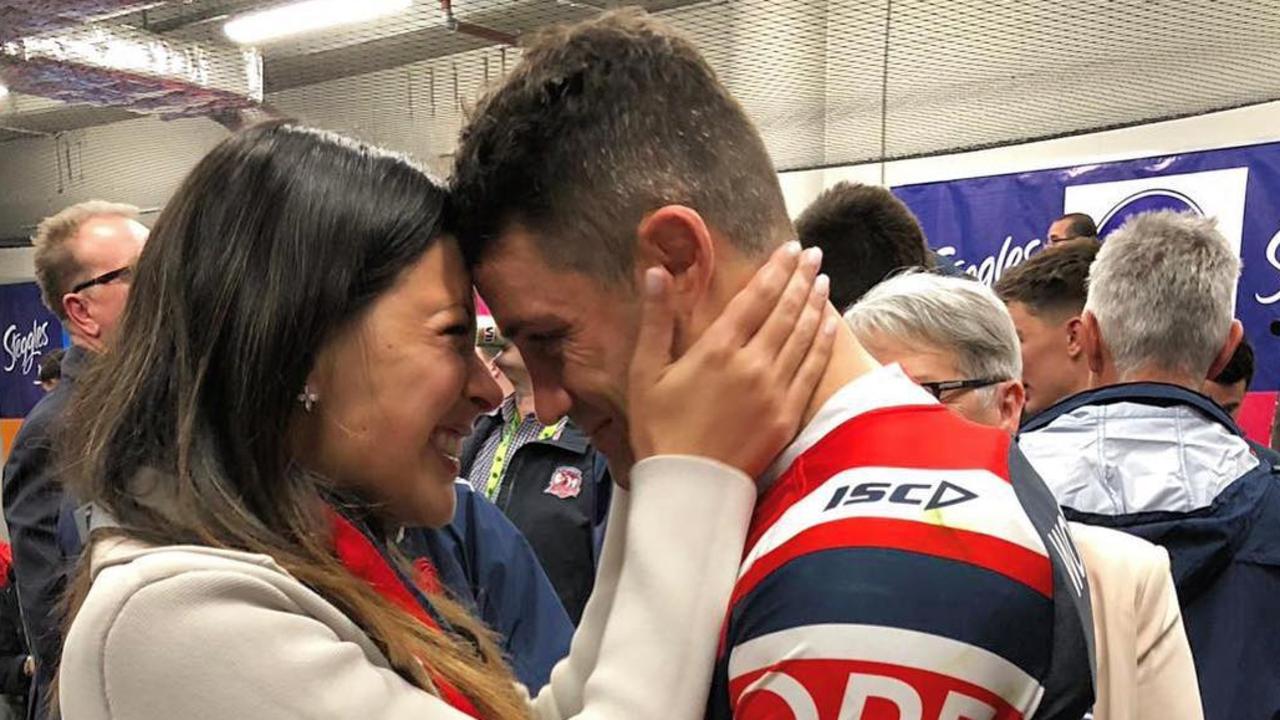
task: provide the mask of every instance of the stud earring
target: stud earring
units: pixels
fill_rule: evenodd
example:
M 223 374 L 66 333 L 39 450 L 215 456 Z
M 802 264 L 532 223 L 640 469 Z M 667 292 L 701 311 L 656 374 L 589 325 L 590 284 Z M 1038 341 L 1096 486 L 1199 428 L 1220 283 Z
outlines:
M 315 405 L 319 400 L 319 395 L 313 391 L 310 385 L 306 384 L 303 389 L 303 392 L 297 396 L 297 401 L 303 405 L 305 412 L 311 413 Z

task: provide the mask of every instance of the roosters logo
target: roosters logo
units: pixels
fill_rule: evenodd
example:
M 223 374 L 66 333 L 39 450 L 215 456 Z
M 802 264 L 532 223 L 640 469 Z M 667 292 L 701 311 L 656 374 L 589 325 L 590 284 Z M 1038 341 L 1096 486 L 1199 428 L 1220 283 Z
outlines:
M 568 466 L 558 467 L 553 473 L 548 486 L 544 489 L 544 493 L 563 499 L 575 498 L 580 494 L 583 480 L 582 471 L 577 468 Z

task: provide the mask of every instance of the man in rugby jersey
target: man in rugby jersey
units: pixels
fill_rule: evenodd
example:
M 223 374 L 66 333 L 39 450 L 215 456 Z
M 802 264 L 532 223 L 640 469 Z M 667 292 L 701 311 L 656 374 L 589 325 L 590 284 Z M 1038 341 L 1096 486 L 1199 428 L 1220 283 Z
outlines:
M 964 422 L 894 367 L 881 367 L 841 325 L 830 364 L 793 443 L 759 479 L 760 495 L 737 588 L 726 621 L 707 714 L 712 718 L 926 718 L 931 719 L 1080 718 L 1092 704 L 1090 619 L 1084 578 L 1055 502 L 1004 433 Z M 665 285 L 673 316 L 672 351 L 687 349 L 778 245 L 795 238 L 770 158 L 755 127 L 689 42 L 655 19 L 622 11 L 534 37 L 513 72 L 479 104 L 456 153 L 454 227 L 496 321 L 522 352 L 533 379 L 536 411 L 544 423 L 568 414 L 609 458 L 613 477 L 625 485 L 632 456 L 626 409 L 627 365 L 640 323 L 640 297 L 647 284 Z M 773 432 L 772 418 L 760 418 L 760 433 Z

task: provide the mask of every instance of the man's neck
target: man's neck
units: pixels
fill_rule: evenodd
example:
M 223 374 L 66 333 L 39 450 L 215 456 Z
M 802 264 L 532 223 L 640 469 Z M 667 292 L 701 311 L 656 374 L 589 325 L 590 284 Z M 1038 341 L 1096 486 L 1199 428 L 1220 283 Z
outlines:
M 535 413 L 535 405 L 533 393 L 527 392 L 522 392 L 517 388 L 514 393 L 518 418 L 525 418 Z
M 808 425 L 827 401 L 844 386 L 879 367 L 879 363 L 860 345 L 847 325 L 842 320 L 838 326 L 831 357 L 824 373 L 803 415 L 800 430 Z M 835 314 L 834 309 L 830 309 L 828 314 Z
M 1173 385 L 1194 391 L 1200 392 L 1204 380 L 1198 381 L 1183 372 L 1163 370 L 1152 366 L 1123 374 L 1113 372 L 1093 375 L 1090 384 L 1093 389 L 1120 384 L 1137 383 L 1159 383 Z
M 88 338 L 82 335 L 70 332 L 69 337 L 72 345 L 79 347 L 91 353 L 100 353 L 103 347 L 102 342 L 92 338 Z

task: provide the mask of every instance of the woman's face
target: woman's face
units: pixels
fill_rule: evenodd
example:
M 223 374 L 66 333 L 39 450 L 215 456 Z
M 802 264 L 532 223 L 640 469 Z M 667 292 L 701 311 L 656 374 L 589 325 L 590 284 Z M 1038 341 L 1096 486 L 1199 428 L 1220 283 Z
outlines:
M 453 515 L 461 445 L 476 415 L 497 405 L 502 400 L 499 389 L 474 350 L 474 312 L 470 278 L 455 240 L 442 237 L 357 319 L 322 347 L 309 383 L 318 398 L 311 412 L 302 418 L 308 451 L 302 457 L 314 458 L 313 469 L 380 505 L 380 513 L 399 522 L 436 527 L 449 523 Z

